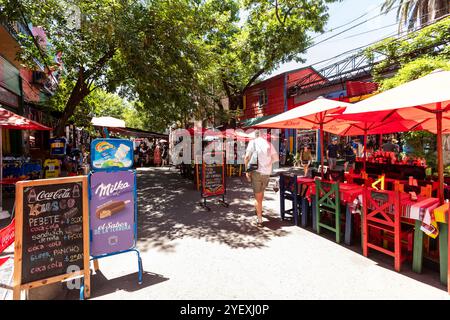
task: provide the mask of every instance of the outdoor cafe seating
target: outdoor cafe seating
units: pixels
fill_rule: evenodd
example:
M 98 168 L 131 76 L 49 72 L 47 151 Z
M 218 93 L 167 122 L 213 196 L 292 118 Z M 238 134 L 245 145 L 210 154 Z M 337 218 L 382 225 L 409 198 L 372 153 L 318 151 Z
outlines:
M 296 226 L 301 218 L 301 227 L 306 228 L 310 227 L 320 235 L 325 230 L 332 234 L 337 243 L 342 242 L 342 236 L 346 245 L 352 245 L 355 241 L 360 240 L 364 255 L 369 256 L 369 249 L 383 252 L 395 258 L 395 270 L 399 271 L 401 263 L 412 263 L 413 271 L 421 273 L 424 254 L 429 254 L 430 241 L 436 241 L 430 236 L 438 233 L 436 222 L 432 220 L 432 213 L 438 204 L 438 199 L 432 197 L 433 185 L 424 181 L 419 186 L 416 179 L 410 186 L 409 181 L 389 179 L 383 175 L 373 178 L 363 172 L 358 178 L 349 179 L 346 173 L 342 181 L 343 172 L 336 170 L 328 170 L 323 179 L 317 175 L 314 179 L 294 174 L 280 174 L 280 212 L 283 220 L 288 215 L 292 215 Z M 440 258 L 438 263 L 441 275 L 441 282 L 446 283 L 447 266 L 446 259 Z M 369 196 L 379 195 L 388 195 L 384 204 L 379 200 L 367 200 Z M 447 249 L 447 241 L 440 241 L 439 246 L 441 252 Z M 291 209 L 286 210 L 285 201 L 291 201 Z M 414 200 L 409 192 L 416 192 L 418 199 Z M 312 224 L 308 225 L 308 216 L 312 218 Z M 442 228 L 445 237 L 447 228 Z M 365 208 L 366 200 L 370 205 Z M 394 198 L 399 195 L 398 201 Z

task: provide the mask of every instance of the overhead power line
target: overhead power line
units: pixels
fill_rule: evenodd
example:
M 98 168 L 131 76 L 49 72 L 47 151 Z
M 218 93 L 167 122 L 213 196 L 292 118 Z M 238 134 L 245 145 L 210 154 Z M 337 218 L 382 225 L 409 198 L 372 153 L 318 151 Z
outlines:
M 396 31 L 385 36 L 379 39 L 362 46 L 348 50 L 332 57 L 310 64 L 310 66 L 314 66 L 325 63 L 353 52 L 359 51 L 363 49 L 371 46 L 379 42 L 387 39 L 395 35 L 398 35 L 398 37 L 392 41 L 396 41 L 400 40 L 409 34 L 415 32 L 422 30 L 422 29 L 431 25 L 443 19 L 447 18 L 450 14 L 447 14 L 443 16 L 433 20 L 424 25 L 421 26 L 412 31 L 408 31 L 406 30 L 399 33 Z
M 384 4 L 382 3 L 377 6 L 377 7 L 370 11 L 368 11 L 364 13 L 356 18 L 348 22 L 336 27 L 330 29 L 325 31 L 324 33 L 320 34 L 313 38 L 313 40 L 327 33 L 333 32 L 341 28 L 349 25 L 355 22 L 371 13 L 374 10 L 381 7 Z

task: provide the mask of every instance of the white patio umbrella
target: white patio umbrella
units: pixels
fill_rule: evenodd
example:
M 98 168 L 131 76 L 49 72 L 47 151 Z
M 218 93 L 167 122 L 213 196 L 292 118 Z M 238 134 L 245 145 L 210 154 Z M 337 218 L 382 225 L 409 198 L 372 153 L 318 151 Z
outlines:
M 442 133 L 450 128 L 450 71 L 436 70 L 428 75 L 413 81 L 409 82 L 387 91 L 378 94 L 355 104 L 346 109 L 342 116 L 349 120 L 361 121 L 363 119 L 370 119 L 373 121 L 384 122 L 388 121 L 391 117 L 398 116 L 406 120 L 412 120 L 420 123 L 423 128 L 437 134 L 437 152 L 438 166 L 439 188 L 438 192 L 441 203 L 444 201 L 444 191 L 443 187 L 444 181 Z
M 105 127 L 112 127 L 125 128 L 125 121 L 123 120 L 108 116 L 103 116 L 105 117 L 93 117 L 91 121 L 91 122 L 94 126 Z

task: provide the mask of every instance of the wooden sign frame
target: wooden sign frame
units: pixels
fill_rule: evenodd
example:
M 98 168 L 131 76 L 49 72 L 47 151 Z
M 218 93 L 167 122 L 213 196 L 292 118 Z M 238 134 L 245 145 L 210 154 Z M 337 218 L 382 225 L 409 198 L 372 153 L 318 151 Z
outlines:
M 227 207 L 230 205 L 225 201 L 226 189 L 226 166 L 224 162 L 225 158 L 225 155 L 223 151 L 219 151 L 222 157 L 222 165 L 221 163 L 222 171 L 222 187 L 220 192 L 213 192 L 209 193 L 205 192 L 206 188 L 206 164 L 203 158 L 202 163 L 202 176 L 201 194 L 202 202 L 199 204 L 210 212 L 211 208 L 207 206 L 207 198 L 214 197 L 221 197 L 219 203 L 225 207 Z
M 88 180 L 87 176 L 75 176 L 60 178 L 46 179 L 23 181 L 17 182 L 16 187 L 16 216 L 15 229 L 16 227 L 14 250 L 14 264 L 13 287 L 13 300 L 20 300 L 21 291 L 39 287 L 50 284 L 67 280 L 84 275 L 84 298 L 90 298 L 90 254 L 89 250 L 90 246 L 89 239 L 89 211 L 88 188 Z M 23 191 L 25 187 L 72 183 L 75 182 L 82 182 L 83 220 L 83 270 L 71 273 L 56 276 L 27 283 L 21 283 L 22 279 L 22 269 L 23 217 Z
M 220 152 L 222 156 L 222 164 L 213 164 L 218 167 L 222 167 L 222 188 L 219 189 L 214 192 L 208 192 L 206 188 L 206 169 L 207 165 L 203 159 L 202 168 L 202 187 L 201 185 L 202 191 L 202 196 L 203 198 L 219 196 L 224 196 L 226 192 L 226 187 L 225 182 L 226 184 L 225 177 L 225 173 L 226 167 L 224 161 L 224 153 Z

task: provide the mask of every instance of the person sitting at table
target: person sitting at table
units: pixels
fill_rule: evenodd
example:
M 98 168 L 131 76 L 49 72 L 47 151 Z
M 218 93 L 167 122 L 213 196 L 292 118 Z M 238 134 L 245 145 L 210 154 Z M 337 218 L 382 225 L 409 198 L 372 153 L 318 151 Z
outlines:
M 388 143 L 383 144 L 382 149 L 385 152 L 395 152 L 397 155 L 399 152 L 399 146 L 397 143 L 399 142 L 394 138 L 387 142 Z
M 307 176 L 309 167 L 312 161 L 312 156 L 311 151 L 308 145 L 304 145 L 302 150 L 298 153 L 297 152 L 298 158 L 296 162 L 297 166 L 303 168 L 304 172 L 304 176 Z
M 353 149 L 354 149 L 356 153 L 356 157 L 360 158 L 363 157 L 363 153 L 364 147 L 361 143 L 359 138 L 354 138 L 352 141 L 351 145 Z

